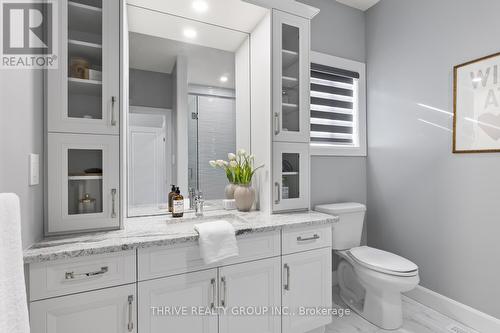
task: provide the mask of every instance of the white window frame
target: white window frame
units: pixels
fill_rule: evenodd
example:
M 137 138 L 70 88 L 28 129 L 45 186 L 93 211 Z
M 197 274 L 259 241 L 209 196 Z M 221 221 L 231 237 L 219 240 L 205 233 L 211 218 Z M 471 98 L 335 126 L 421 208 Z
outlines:
M 366 111 L 366 64 L 361 62 L 351 60 L 317 52 L 312 51 L 310 55 L 310 62 L 314 63 L 337 68 L 351 71 L 359 73 L 358 86 L 358 102 L 353 109 L 354 134 L 355 146 L 343 146 L 331 144 L 324 144 L 311 142 L 310 147 L 311 156 L 367 156 Z

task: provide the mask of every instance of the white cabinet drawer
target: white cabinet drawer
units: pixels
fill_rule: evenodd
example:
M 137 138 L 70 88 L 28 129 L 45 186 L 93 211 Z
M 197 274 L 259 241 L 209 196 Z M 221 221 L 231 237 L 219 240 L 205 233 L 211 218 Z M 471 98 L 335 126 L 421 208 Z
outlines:
M 136 282 L 136 255 L 134 250 L 116 253 L 90 256 L 71 259 L 30 264 L 29 269 L 29 276 L 30 285 L 29 292 L 31 301 L 102 288 L 132 283 Z
M 310 250 L 325 247 L 332 247 L 332 229 L 331 225 L 325 225 L 323 226 L 319 226 L 300 228 L 295 228 L 283 231 L 282 244 L 282 255 L 298 252 Z
M 239 249 L 239 256 L 211 265 L 205 265 L 200 254 L 200 249 L 197 243 L 191 243 L 171 246 L 146 248 L 138 250 L 138 277 L 139 281 L 179 274 L 247 261 L 261 259 L 280 255 L 280 238 L 279 231 L 260 233 L 256 235 L 246 235 L 237 237 L 237 241 Z

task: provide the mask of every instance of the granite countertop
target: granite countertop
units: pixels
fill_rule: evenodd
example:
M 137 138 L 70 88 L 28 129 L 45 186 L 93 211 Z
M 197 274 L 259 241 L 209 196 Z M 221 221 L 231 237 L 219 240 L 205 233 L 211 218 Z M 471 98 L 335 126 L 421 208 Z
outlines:
M 122 230 L 99 232 L 66 236 L 49 237 L 35 244 L 24 252 L 24 260 L 25 264 L 115 252 L 147 247 L 169 245 L 187 242 L 194 242 L 198 240 L 198 234 L 193 228 L 195 224 L 219 219 L 223 219 L 233 224 L 238 235 L 311 225 L 327 224 L 336 222 L 339 218 L 325 214 L 311 211 L 270 215 L 256 211 L 247 213 L 220 211 L 211 211 L 205 213 L 203 218 L 196 218 L 193 213 L 186 213 L 183 218 L 175 219 L 169 216 L 144 217 L 126 219 Z

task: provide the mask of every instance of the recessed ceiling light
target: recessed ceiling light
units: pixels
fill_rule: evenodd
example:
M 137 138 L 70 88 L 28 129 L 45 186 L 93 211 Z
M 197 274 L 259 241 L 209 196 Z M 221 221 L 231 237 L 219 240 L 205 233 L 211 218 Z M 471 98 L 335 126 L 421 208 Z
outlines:
M 207 11 L 208 7 L 208 5 L 206 1 L 202 0 L 194 0 L 192 4 L 192 8 L 196 11 L 201 13 Z
M 194 38 L 198 35 L 197 34 L 196 30 L 195 30 L 191 28 L 187 28 L 185 29 L 184 29 L 183 33 L 185 37 L 190 38 Z
M 477 77 L 471 80 L 474 82 L 482 82 L 482 78 L 481 77 Z
M 226 76 L 221 76 L 220 79 L 221 83 L 222 81 L 223 83 L 228 81 L 228 77 Z

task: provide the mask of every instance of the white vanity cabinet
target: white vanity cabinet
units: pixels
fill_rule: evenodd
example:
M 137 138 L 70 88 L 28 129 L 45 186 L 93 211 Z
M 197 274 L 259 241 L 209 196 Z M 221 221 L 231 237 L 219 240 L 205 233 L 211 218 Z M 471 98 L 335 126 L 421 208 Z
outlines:
M 138 304 L 139 332 L 161 333 L 166 332 L 218 333 L 217 315 L 209 315 L 205 313 L 214 309 L 218 302 L 217 285 L 217 268 L 204 271 L 194 272 L 142 282 L 138 283 L 138 291 L 139 295 Z M 193 308 L 204 310 L 205 314 L 194 313 Z M 185 309 L 188 313 L 182 313 Z
M 305 143 L 309 141 L 310 98 L 309 94 L 310 88 L 310 63 L 309 59 L 310 45 L 310 20 L 278 10 L 273 10 L 273 90 L 273 141 Z
M 136 327 L 136 291 L 135 284 L 127 285 L 78 294 L 31 302 L 30 307 L 30 324 L 32 333 L 108 333 L 112 332 L 117 333 L 132 333 L 137 332 Z
M 47 105 L 47 126 L 49 132 L 58 132 L 104 134 L 119 134 L 119 120 L 120 100 L 119 96 L 120 78 L 119 68 L 120 60 L 120 0 L 61 0 L 56 2 L 58 17 L 58 37 L 59 57 L 58 68 L 47 71 L 46 81 Z
M 262 260 L 228 266 L 219 268 L 219 305 L 225 307 L 229 311 L 219 316 L 219 333 L 231 333 L 235 332 L 242 333 L 281 333 L 281 317 L 272 311 L 277 308 L 281 302 L 280 279 L 280 265 L 281 261 L 279 257 Z M 267 309 L 268 313 L 262 313 L 263 309 Z M 236 309 L 242 309 L 234 312 L 231 312 Z M 256 311 L 256 313 L 251 313 L 251 311 Z
M 72 232 L 106 228 L 110 229 L 119 227 L 120 204 L 119 177 L 119 140 L 118 136 L 98 135 L 87 135 L 48 133 L 48 194 L 47 198 L 48 210 L 47 233 L 53 233 Z
M 283 332 L 292 333 L 303 333 L 327 325 L 331 322 L 331 316 L 325 315 L 306 314 L 301 313 L 301 309 L 309 311 L 315 309 L 319 310 L 332 308 L 332 282 L 331 247 L 327 247 L 319 249 L 287 255 L 283 256 L 283 306 L 288 308 L 291 312 L 297 314 L 293 316 L 283 316 Z
M 280 283 L 280 258 L 276 257 L 251 262 L 238 264 L 197 272 L 192 272 L 138 283 L 139 332 L 159 333 L 167 331 L 178 332 L 209 333 L 255 332 L 268 333 L 281 333 L 281 321 L 279 316 L 274 316 L 270 313 L 263 315 L 248 315 L 243 312 L 253 308 L 278 306 L 281 302 Z
M 154 246 L 125 251 L 35 263 L 29 264 L 28 272 L 31 328 L 34 333 L 136 333 L 188 332 L 193 333 L 305 333 L 326 325 L 331 321 L 331 316 L 316 316 L 300 315 L 299 307 L 330 308 L 332 304 L 331 293 L 331 224 L 252 233 L 238 237 L 240 256 L 209 266 L 200 263 L 199 244 L 190 242 L 163 246 Z

